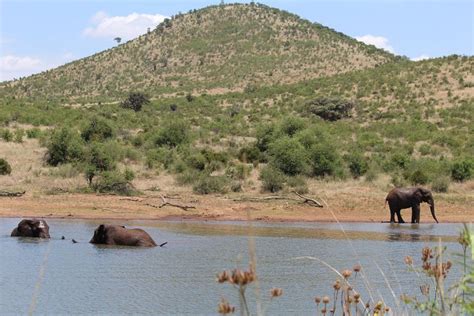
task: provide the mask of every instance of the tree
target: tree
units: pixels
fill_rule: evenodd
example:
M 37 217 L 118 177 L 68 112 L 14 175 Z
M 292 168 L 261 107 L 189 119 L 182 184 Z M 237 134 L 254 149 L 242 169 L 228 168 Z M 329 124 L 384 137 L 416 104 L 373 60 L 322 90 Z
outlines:
M 117 37 L 113 39 L 115 40 L 113 41 L 115 41 L 119 44 L 120 44 L 122 39 L 120 38 L 122 37 Z
M 106 139 L 114 137 L 114 132 L 112 127 L 105 120 L 98 117 L 94 117 L 88 124 L 81 133 L 81 137 L 87 142 L 96 141 L 102 141 Z
M 131 109 L 135 111 L 136 112 L 141 111 L 143 105 L 149 104 L 150 102 L 148 96 L 142 93 L 138 92 L 133 92 L 135 93 L 130 93 L 128 97 L 121 104 L 122 108 Z

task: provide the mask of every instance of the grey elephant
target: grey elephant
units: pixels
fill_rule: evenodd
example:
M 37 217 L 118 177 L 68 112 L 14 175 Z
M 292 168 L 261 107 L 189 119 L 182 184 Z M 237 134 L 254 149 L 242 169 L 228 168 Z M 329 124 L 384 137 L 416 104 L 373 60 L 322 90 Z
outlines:
M 437 223 L 438 223 L 435 213 L 435 209 L 434 200 L 431 191 L 427 189 L 420 187 L 414 187 L 410 188 L 394 188 L 388 193 L 385 204 L 389 203 L 390 213 L 390 222 L 393 223 L 395 222 L 395 213 L 399 223 L 405 223 L 400 213 L 401 209 L 412 208 L 412 214 L 411 223 L 420 223 L 420 203 L 425 202 L 429 204 L 432 216 Z
M 48 225 L 45 220 L 29 219 L 23 219 L 13 230 L 11 234 L 12 237 L 24 237 L 45 238 L 50 238 L 49 229 Z
M 90 241 L 90 243 L 94 244 L 117 245 L 129 246 L 148 247 L 153 247 L 158 246 L 148 233 L 141 229 L 129 229 L 119 225 L 106 225 L 102 224 L 94 231 L 94 235 Z

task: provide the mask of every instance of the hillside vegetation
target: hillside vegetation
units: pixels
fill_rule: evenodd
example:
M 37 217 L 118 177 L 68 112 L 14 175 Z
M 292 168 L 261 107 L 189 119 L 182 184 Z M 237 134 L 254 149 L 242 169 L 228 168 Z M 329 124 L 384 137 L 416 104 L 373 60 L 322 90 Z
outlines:
M 139 89 L 154 95 L 177 92 L 194 93 L 200 92 L 213 93 L 237 91 L 262 85 L 289 83 L 372 67 L 395 60 L 395 56 L 357 41 L 318 24 L 314 24 L 287 12 L 261 5 L 237 5 L 214 6 L 177 15 L 161 24 L 154 30 L 122 45 L 49 71 L 18 81 L 10 82 L 2 86 L 2 93 L 22 97 L 64 100 L 76 99 L 80 100 L 115 99 L 126 95 L 129 90 Z
M 132 194 L 137 183 L 160 183 L 160 179 L 172 177 L 177 185 L 199 194 L 238 192 L 249 193 L 291 191 L 307 193 L 317 181 L 360 179 L 384 191 L 393 186 L 420 184 L 428 186 L 439 192 L 448 192 L 455 182 L 468 183 L 474 174 L 474 57 L 455 56 L 415 62 L 397 58 L 357 42 L 345 36 L 278 10 L 256 5 L 231 5 L 207 8 L 176 17 L 151 33 L 113 49 L 48 72 L 8 84 L 0 108 L 1 136 L 4 142 L 24 142 L 28 138 L 38 140 L 34 156 L 41 152 L 43 166 L 29 171 L 41 180 L 45 176 L 71 178 L 74 187 L 65 190 L 109 192 Z M 166 66 L 151 72 L 144 56 L 159 56 L 164 46 L 173 51 Z M 15 171 L 28 169 L 15 162 L 13 152 L 7 159 L 11 165 L 11 179 L 15 179 Z M 170 72 L 183 85 L 163 86 Z M 83 94 L 87 104 L 71 104 L 71 99 Z M 230 33 L 231 26 L 238 19 L 244 25 Z M 29 178 L 15 183 L 27 185 L 36 181 Z M 290 53 L 285 49 L 287 38 L 291 38 Z M 213 45 L 196 45 L 202 38 Z M 223 53 L 225 49 L 241 52 L 237 54 Z M 143 104 L 135 107 L 134 100 L 142 100 Z M 96 83 L 93 73 L 102 74 Z M 47 90 L 52 100 L 43 99 Z M 472 205 L 472 194 L 465 202 Z M 65 82 L 62 91 L 57 82 Z M 69 82 L 78 85 L 70 90 Z M 165 41 L 166 45 L 158 45 L 156 41 Z M 204 57 L 202 65 L 197 57 Z M 127 64 L 125 60 L 138 60 Z

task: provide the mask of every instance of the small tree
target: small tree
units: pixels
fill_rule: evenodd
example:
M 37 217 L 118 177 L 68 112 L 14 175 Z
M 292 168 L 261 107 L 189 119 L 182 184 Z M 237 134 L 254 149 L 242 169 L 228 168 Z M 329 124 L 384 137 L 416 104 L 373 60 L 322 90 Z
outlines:
M 0 158 L 0 175 L 9 175 L 11 172 L 11 167 L 9 163 L 4 159 Z
M 128 97 L 121 104 L 122 107 L 127 109 L 131 109 L 135 111 L 136 112 L 141 111 L 143 105 L 149 104 L 150 102 L 148 96 L 142 93 L 138 92 L 133 92 L 135 93 L 130 93 Z
M 65 127 L 63 127 L 54 131 L 47 146 L 47 162 L 49 165 L 56 166 L 64 163 L 78 161 L 82 158 L 83 150 L 83 145 L 78 133 L 71 130 Z
M 277 140 L 270 145 L 270 160 L 271 164 L 286 174 L 291 176 L 300 174 L 305 173 L 308 169 L 308 161 L 306 152 L 303 146 L 296 140 L 292 138 L 286 136 Z
M 97 141 L 102 141 L 109 138 L 113 137 L 114 133 L 113 129 L 109 123 L 103 119 L 96 117 L 94 117 L 87 125 L 82 131 L 81 136 L 86 142 Z

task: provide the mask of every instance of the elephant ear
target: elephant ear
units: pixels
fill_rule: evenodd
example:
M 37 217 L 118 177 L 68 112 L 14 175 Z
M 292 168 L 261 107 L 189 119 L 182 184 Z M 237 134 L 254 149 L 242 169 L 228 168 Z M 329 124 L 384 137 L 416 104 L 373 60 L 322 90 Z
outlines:
M 414 195 L 415 199 L 420 203 L 421 203 L 423 196 L 423 192 L 421 188 L 419 188 L 415 191 Z

